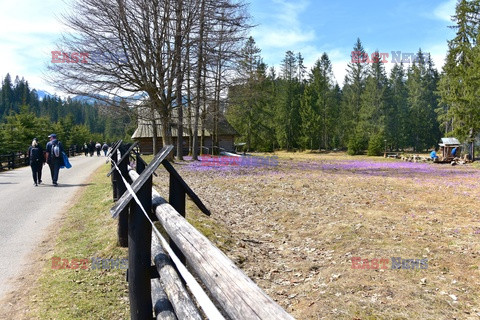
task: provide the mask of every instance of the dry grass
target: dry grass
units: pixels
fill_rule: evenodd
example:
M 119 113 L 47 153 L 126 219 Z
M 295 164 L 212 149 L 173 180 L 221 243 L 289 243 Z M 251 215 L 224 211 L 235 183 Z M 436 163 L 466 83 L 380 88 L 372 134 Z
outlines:
M 297 319 L 480 319 L 479 243 L 480 235 L 480 171 L 472 166 L 452 167 L 448 165 L 426 164 L 414 164 L 380 158 L 352 157 L 341 154 L 278 153 L 280 165 L 272 167 L 237 167 L 208 168 L 189 162 L 184 162 L 175 166 L 213 213 L 211 218 L 201 218 L 197 211 L 190 208 L 187 213 L 245 272 Z M 386 270 L 366 270 L 352 269 L 351 257 L 361 257 L 365 259 L 398 257 L 416 259 L 428 259 L 428 270 L 392 270 L 390 261 Z M 167 193 L 163 171 L 156 180 L 159 189 Z
M 78 195 L 76 204 L 70 208 L 62 220 L 61 228 L 55 236 L 56 243 L 52 251 L 43 257 L 43 269 L 41 275 L 29 294 L 28 316 L 24 317 L 16 317 L 12 318 L 42 319 L 127 319 L 129 315 L 128 293 L 125 278 L 125 270 L 116 268 L 112 269 L 94 268 L 92 264 L 92 258 L 107 259 L 122 259 L 127 257 L 127 249 L 117 247 L 116 230 L 117 221 L 111 218 L 109 211 L 113 204 L 110 178 L 105 177 L 110 167 L 105 165 L 96 172 L 90 185 Z M 52 268 L 52 257 L 60 257 L 64 259 L 88 259 L 87 267 L 84 271 L 80 268 L 72 269 L 65 268 L 57 270 Z

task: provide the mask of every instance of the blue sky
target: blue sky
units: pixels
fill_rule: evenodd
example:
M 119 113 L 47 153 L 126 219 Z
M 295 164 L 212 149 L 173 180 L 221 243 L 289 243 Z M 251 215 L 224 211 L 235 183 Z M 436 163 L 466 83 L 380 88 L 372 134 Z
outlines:
M 381 2 L 340 0 L 336 1 L 312 0 L 250 0 L 250 14 L 256 27 L 250 31 L 258 46 L 262 51 L 261 55 L 267 64 L 278 68 L 287 51 L 301 52 L 308 70 L 324 51 L 332 61 L 334 74 L 338 83 L 342 85 L 347 64 L 358 36 L 361 40 L 367 53 L 382 52 L 400 51 L 406 53 L 416 53 L 420 47 L 425 52 L 430 53 L 438 69 L 442 67 L 447 49 L 447 40 L 454 37 L 454 30 L 447 27 L 452 25 L 450 18 L 454 13 L 456 0 L 410 0 Z M 0 77 L 3 79 L 8 71 L 13 79 L 17 74 L 29 81 L 31 87 L 54 92 L 42 79 L 42 74 L 51 59 L 51 51 L 55 49 L 55 43 L 64 27 L 58 22 L 58 18 L 66 9 L 65 2 L 60 0 L 0 0 Z M 393 66 L 390 56 L 386 65 L 387 71 Z
M 270 0 L 268 1 L 251 1 L 251 7 L 254 23 L 259 25 L 251 32 L 258 46 L 261 50 L 264 61 L 270 66 L 278 66 L 288 50 L 301 52 L 307 66 L 311 67 L 323 52 L 327 53 L 333 64 L 334 74 L 338 83 L 342 86 L 347 64 L 351 59 L 350 55 L 357 38 L 361 40 L 366 51 L 369 55 L 376 50 L 390 54 L 386 67 L 389 71 L 393 65 L 391 61 L 391 52 L 396 51 L 407 53 L 415 53 L 420 49 L 431 54 L 436 66 L 440 71 L 447 51 L 447 40 L 452 39 L 455 31 L 447 27 L 452 25 L 451 16 L 455 11 L 456 0 L 443 0 L 363 1 L 340 0 L 336 1 L 310 0 Z

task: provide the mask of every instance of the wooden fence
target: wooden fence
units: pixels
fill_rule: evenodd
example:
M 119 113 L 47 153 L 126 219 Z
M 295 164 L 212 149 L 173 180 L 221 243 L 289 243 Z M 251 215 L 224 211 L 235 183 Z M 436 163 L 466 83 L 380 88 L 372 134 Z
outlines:
M 26 166 L 28 166 L 30 161 L 29 156 L 27 152 L 13 152 L 8 154 L 0 155 L 0 170 L 8 170 Z M 71 147 L 65 150 L 68 157 L 75 156 L 77 153 L 77 147 Z
M 119 245 L 128 246 L 128 257 L 129 265 L 127 274 L 131 314 L 131 319 L 221 319 L 265 319 L 280 320 L 293 318 L 264 292 L 223 253 L 185 219 L 185 198 L 187 194 L 204 214 L 211 214 L 166 158 L 174 147 L 166 145 L 147 166 L 139 154 L 135 154 L 136 172 L 128 167 L 134 145 L 127 146 L 120 141 L 115 143 L 109 155 L 113 168 L 108 174 L 112 179 L 113 193 L 116 204 L 111 210 L 112 216 L 118 219 L 118 233 Z M 169 172 L 169 202 L 162 198 L 152 187 L 152 176 L 160 164 Z M 169 237 L 169 244 L 163 237 L 157 227 L 158 222 Z

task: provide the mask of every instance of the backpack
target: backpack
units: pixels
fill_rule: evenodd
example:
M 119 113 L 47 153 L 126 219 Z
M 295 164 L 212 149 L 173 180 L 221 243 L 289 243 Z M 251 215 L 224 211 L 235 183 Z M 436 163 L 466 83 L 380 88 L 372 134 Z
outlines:
M 52 145 L 52 152 L 55 158 L 56 156 L 56 158 L 60 157 L 61 153 L 60 152 L 60 147 L 58 143 Z
M 40 162 L 42 159 L 42 153 L 39 147 L 32 147 L 30 157 L 31 162 Z

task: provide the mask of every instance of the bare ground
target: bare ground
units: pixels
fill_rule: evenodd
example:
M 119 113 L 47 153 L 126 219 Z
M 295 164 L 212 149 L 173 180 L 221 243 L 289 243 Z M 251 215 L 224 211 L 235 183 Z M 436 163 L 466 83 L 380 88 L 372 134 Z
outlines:
M 452 167 L 448 165 L 407 163 L 396 160 L 384 160 L 380 158 L 352 157 L 335 154 L 295 154 L 279 153 L 279 166 L 236 166 L 208 167 L 187 161 L 176 165 L 177 169 L 212 212 L 212 218 L 204 217 L 192 208 L 186 214 L 263 289 L 297 319 L 480 319 L 480 282 L 479 278 L 480 234 L 480 171 L 472 166 Z M 392 269 L 391 257 L 407 259 L 428 259 L 428 269 Z M 352 269 L 352 256 L 367 259 L 388 259 L 387 269 Z M 154 180 L 162 194 L 167 195 L 166 176 L 163 172 Z

